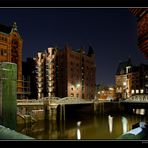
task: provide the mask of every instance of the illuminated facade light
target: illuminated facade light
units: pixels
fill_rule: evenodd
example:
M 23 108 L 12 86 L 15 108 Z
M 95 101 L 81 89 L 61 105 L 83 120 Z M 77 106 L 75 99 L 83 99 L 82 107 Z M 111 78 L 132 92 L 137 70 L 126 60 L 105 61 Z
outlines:
M 115 89 L 111 87 L 108 89 L 111 90 L 111 91 Z
M 80 84 L 76 84 L 76 88 L 79 88 L 80 86 Z
M 128 84 L 125 82 L 123 82 L 123 86 L 126 86 Z

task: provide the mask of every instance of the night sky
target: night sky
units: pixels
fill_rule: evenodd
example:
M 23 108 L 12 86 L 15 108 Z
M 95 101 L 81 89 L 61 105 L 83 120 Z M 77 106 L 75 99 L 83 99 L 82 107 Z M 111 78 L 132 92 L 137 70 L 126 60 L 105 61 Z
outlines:
M 37 51 L 43 51 L 52 46 L 57 46 L 60 48 L 64 48 L 64 46 L 67 42 L 74 49 L 78 49 L 82 47 L 87 49 L 90 44 L 94 50 L 96 58 L 96 84 L 101 83 L 111 85 L 115 83 L 115 74 L 119 61 L 123 61 L 128 59 L 130 56 L 134 64 L 138 64 L 142 62 L 147 64 L 148 63 L 141 52 L 137 49 L 137 34 L 136 17 L 131 14 L 130 13 L 127 8 L 45 8 L 17 8 L 5 9 L 0 8 L 0 23 L 9 26 L 15 21 L 17 22 L 19 32 L 23 39 L 23 60 L 25 61 L 27 57 L 34 57 Z

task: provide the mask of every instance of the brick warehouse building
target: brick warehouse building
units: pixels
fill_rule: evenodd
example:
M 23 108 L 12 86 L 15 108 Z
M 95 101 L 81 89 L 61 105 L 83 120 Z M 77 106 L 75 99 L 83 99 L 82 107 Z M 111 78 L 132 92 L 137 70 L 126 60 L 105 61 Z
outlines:
M 134 15 L 137 17 L 137 25 L 138 41 L 138 46 L 139 50 L 143 53 L 146 58 L 148 59 L 148 8 L 130 8 L 129 11 Z
M 67 44 L 64 49 L 50 48 L 49 48 L 44 52 L 38 52 L 35 57 L 34 59 L 36 67 L 35 71 L 36 75 L 37 96 L 35 96 L 39 99 L 43 97 L 50 97 L 54 96 L 59 97 L 74 97 L 86 99 L 94 99 L 95 95 L 96 72 L 95 60 L 95 56 L 92 47 L 89 47 L 87 54 L 85 53 L 84 49 L 74 50 L 70 47 Z
M 23 41 L 18 31 L 16 23 L 14 22 L 12 26 L 7 26 L 0 24 L 0 62 L 7 62 L 16 63 L 17 65 L 17 98 L 20 98 L 23 92 L 22 87 L 23 87 L 22 82 L 22 47 Z
M 138 66 L 133 65 L 131 59 L 126 60 L 128 61 L 124 61 L 119 63 L 115 77 L 116 83 L 116 90 L 117 94 L 122 94 L 120 95 L 124 98 L 127 98 L 133 95 L 138 94 L 148 94 L 148 65 L 144 64 L 141 64 Z

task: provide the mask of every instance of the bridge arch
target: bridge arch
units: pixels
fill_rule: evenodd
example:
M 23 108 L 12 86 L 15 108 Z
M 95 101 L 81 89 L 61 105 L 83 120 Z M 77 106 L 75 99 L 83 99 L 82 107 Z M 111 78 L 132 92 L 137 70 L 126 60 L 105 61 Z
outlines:
M 81 104 L 86 103 L 90 103 L 92 102 L 84 99 L 73 97 L 65 97 L 57 101 L 58 104 Z

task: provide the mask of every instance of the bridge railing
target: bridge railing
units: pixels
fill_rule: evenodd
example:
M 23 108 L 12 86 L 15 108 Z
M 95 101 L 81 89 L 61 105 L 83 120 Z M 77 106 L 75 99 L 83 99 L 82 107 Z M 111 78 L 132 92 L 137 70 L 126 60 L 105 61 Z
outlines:
M 67 97 L 63 98 L 57 101 L 58 104 L 81 104 L 86 103 L 84 104 L 88 103 L 92 103 L 93 101 L 92 99 L 92 101 L 79 98 L 71 97 Z
M 34 100 L 36 99 L 30 100 L 25 99 L 23 100 L 17 100 L 17 105 L 43 105 L 43 100 Z
M 45 100 L 46 101 L 50 104 L 58 104 L 56 105 L 61 104 L 83 104 L 92 103 L 95 101 L 93 100 L 87 100 L 79 98 L 71 97 L 60 98 L 58 97 L 54 97 L 50 98 L 46 97 L 45 98 L 37 100 L 35 99 L 29 100 L 25 99 L 21 100 L 17 100 L 17 105 L 44 105 Z
M 140 95 L 136 95 L 132 96 L 124 101 L 127 102 L 148 102 L 148 94 L 144 94 Z

